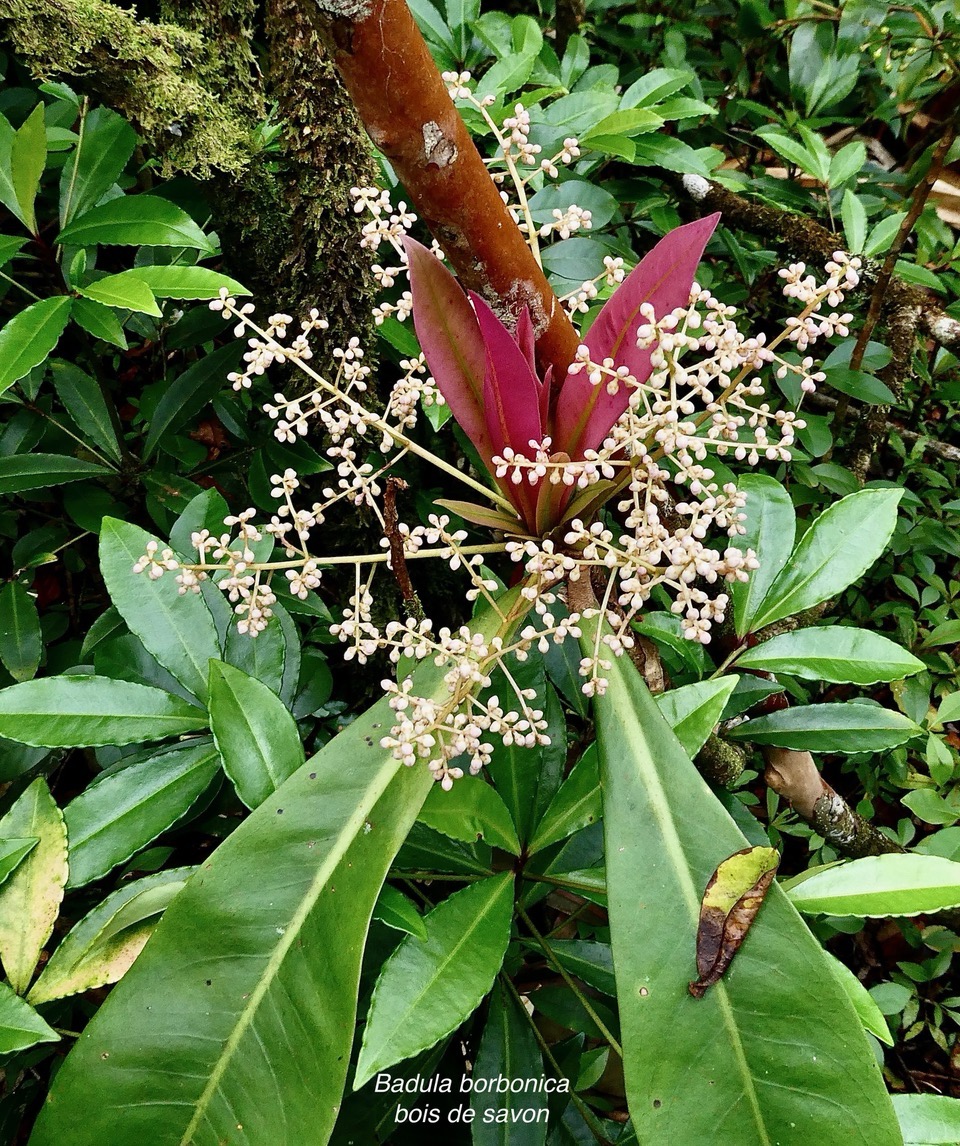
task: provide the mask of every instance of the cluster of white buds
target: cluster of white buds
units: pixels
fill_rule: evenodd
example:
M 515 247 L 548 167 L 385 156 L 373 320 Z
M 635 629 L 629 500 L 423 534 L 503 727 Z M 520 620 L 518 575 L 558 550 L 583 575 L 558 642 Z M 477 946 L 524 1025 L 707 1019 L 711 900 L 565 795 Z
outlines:
M 558 234 L 561 239 L 568 239 L 575 232 L 581 229 L 587 230 L 592 228 L 592 212 L 573 204 L 565 210 L 558 208 L 552 210 L 552 220 L 542 225 L 538 233 L 542 238 L 554 233 Z
M 778 275 L 785 280 L 784 295 L 795 299 L 805 306 L 802 316 L 787 318 L 788 338 L 802 351 L 823 337 L 847 336 L 853 316 L 850 312 L 838 313 L 835 309 L 825 315 L 820 308 L 822 304 L 835 308 L 841 306 L 846 295 L 859 284 L 862 262 L 858 257 L 835 251 L 832 259 L 825 264 L 828 279 L 820 285 L 815 276 L 806 272 L 806 265 L 800 261 L 778 271 Z

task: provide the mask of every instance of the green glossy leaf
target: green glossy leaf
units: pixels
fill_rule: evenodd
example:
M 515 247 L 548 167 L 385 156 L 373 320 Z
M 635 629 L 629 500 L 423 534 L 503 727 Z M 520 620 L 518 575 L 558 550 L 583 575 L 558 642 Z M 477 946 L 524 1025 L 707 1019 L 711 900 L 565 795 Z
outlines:
M 903 493 L 903 488 L 862 489 L 832 504 L 816 519 L 801 539 L 786 566 L 768 589 L 751 626 L 754 630 L 814 606 L 840 592 L 859 579 L 885 549 L 896 525 L 897 507 Z
M 787 708 L 753 719 L 732 729 L 729 734 L 733 738 L 803 751 L 847 753 L 876 752 L 883 751 L 906 742 L 921 731 L 918 725 L 899 713 L 865 702 L 850 701 L 845 703 L 829 703 Z
M 908 853 L 873 856 L 844 862 L 812 875 L 789 890 L 790 898 L 798 909 L 808 914 L 819 913 L 876 918 L 925 914 L 960 905 L 960 863 L 937 856 Z
M 530 855 L 564 839 L 602 817 L 599 768 L 596 747 L 592 744 L 584 753 L 560 788 L 548 807 L 537 827 L 528 849 Z
M 44 779 L 38 778 L 30 784 L 0 821 L 0 839 L 34 839 L 38 841 L 0 888 L 0 959 L 11 987 L 19 994 L 23 994 L 29 985 L 42 950 L 52 933 L 59 911 L 67 878 L 67 840 L 63 816 L 52 797 Z
M 537 1081 L 545 1075 L 542 1056 L 528 1017 L 501 979 L 491 991 L 490 1003 L 473 1070 L 474 1079 L 495 1079 L 500 1077 Z M 489 1091 L 473 1092 L 469 1101 L 476 1118 L 471 1125 L 473 1146 L 544 1146 L 547 1130 L 547 1095 L 533 1091 L 517 1093 Z
M 616 998 L 616 989 L 612 950 L 609 944 L 595 941 L 578 939 L 564 940 L 550 939 L 549 944 L 552 953 L 567 971 L 602 993 Z
M 97 244 L 176 247 L 186 247 L 212 254 L 215 250 L 210 240 L 187 213 L 168 200 L 155 195 L 139 194 L 124 196 L 90 208 L 61 230 L 56 242 L 62 245 L 89 247 Z
M 167 385 L 154 413 L 143 449 L 144 459 L 151 457 L 164 434 L 177 428 L 198 412 L 224 389 L 226 374 L 240 362 L 244 343 L 231 343 L 209 354 L 205 355 Z
M 185 885 L 194 868 L 172 868 L 122 885 L 85 915 L 62 940 L 28 994 L 28 1001 L 37 1005 L 119 981 L 136 959 L 156 925 L 158 917 Z
M 948 801 L 930 788 L 921 788 L 908 793 L 901 798 L 901 802 L 919 819 L 928 824 L 941 825 L 953 825 L 960 817 L 960 806 L 951 792 L 952 799 Z M 950 772 L 952 773 L 953 766 L 951 757 Z
M 25 838 L 8 838 L 0 840 L 0 885 L 14 872 L 21 862 L 33 849 L 39 841 L 39 837 L 29 837 Z
M 14 493 L 61 484 L 110 473 L 104 466 L 66 455 L 42 453 L 29 454 L 17 454 L 0 458 L 0 493 Z
M 184 300 L 202 300 L 218 298 L 222 288 L 226 288 L 232 296 L 246 296 L 252 293 L 234 279 L 205 267 L 191 266 L 157 265 L 134 268 L 126 273 L 127 278 L 136 278 L 146 285 L 156 297 Z
M 135 525 L 107 517 L 103 521 L 100 539 L 100 560 L 102 573 L 112 601 L 130 629 L 157 660 L 193 695 L 205 702 L 207 697 L 209 661 L 221 657 L 219 637 L 210 611 L 201 595 L 189 592 L 180 597 L 174 573 L 168 571 L 156 580 L 133 572 L 133 565 L 145 554 L 147 544 L 152 541 L 163 551 L 162 543 Z
M 16 213 L 31 233 L 36 234 L 38 229 L 35 212 L 35 202 L 40 180 L 46 165 L 47 155 L 47 144 L 44 105 L 41 101 L 33 110 L 16 133 L 11 146 L 11 168 L 13 185 L 19 209 Z
M 879 379 L 865 370 L 854 370 L 845 365 L 825 368 L 826 384 L 833 389 L 849 395 L 866 404 L 897 404 L 897 399 L 893 392 Z
M 112 992 L 62 1065 L 33 1132 L 33 1146 L 104 1146 L 122 1125 L 125 1142 L 217 1146 L 225 1139 L 233 1146 L 304 1146 L 304 1127 L 317 1142 L 327 1142 L 341 1101 L 353 1039 L 362 952 L 370 916 L 388 869 L 433 781 L 426 767 L 403 768 L 378 742 L 394 718 L 385 698 L 357 718 L 246 819 L 206 861 L 169 908 L 140 958 Z M 417 670 L 414 686 L 420 695 L 446 696 L 439 669 L 431 664 Z
M 428 935 L 426 943 L 408 935 L 385 963 L 373 993 L 354 1080 L 355 1091 L 380 1071 L 429 1047 L 456 1028 L 473 1011 L 490 988 L 502 964 L 510 933 L 513 903 L 513 874 L 508 872 L 479 881 L 444 900 L 423 919 Z
M 82 328 L 95 337 L 123 349 L 127 348 L 127 342 L 121 323 L 115 312 L 102 304 L 86 298 L 78 298 L 73 300 L 71 316 Z
M 869 630 L 846 626 L 826 626 L 814 628 L 805 628 L 782 634 L 747 650 L 737 660 L 737 667 L 791 675 L 804 679 L 864 685 L 901 679 L 923 670 L 924 664 L 895 642 Z
M 211 782 L 219 769 L 220 761 L 216 748 L 206 737 L 159 753 L 98 778 L 66 806 L 64 813 L 70 844 L 69 888 L 81 887 L 103 876 L 151 842 L 185 815 Z
M 137 141 L 136 131 L 123 117 L 106 107 L 97 107 L 85 115 L 83 123 L 83 134 L 72 158 L 63 168 L 60 186 L 60 223 L 64 226 L 96 204 L 118 179 L 132 155 Z
M 894 1046 L 894 1041 L 883 1014 L 871 994 L 856 975 L 838 959 L 829 959 L 828 963 L 847 995 L 865 1029 L 880 1041 L 889 1046 Z
M 656 697 L 656 703 L 688 755 L 694 757 L 715 728 L 737 683 L 736 677 L 724 677 L 698 682 L 671 690 Z
M 0 591 L 0 661 L 16 682 L 33 679 L 39 666 L 43 650 L 43 644 L 39 618 L 35 600 L 24 585 L 18 581 L 6 582 Z
M 495 789 L 480 776 L 466 776 L 455 782 L 449 793 L 436 784 L 425 801 L 417 819 L 453 839 L 471 842 L 482 839 L 489 845 L 499 847 L 515 855 L 520 855 L 520 846 L 516 830 L 506 805 Z
M 848 188 L 844 191 L 841 207 L 841 217 L 848 250 L 856 254 L 861 252 L 865 243 L 867 226 L 867 217 L 865 208 L 861 200 L 852 189 Z
M 226 773 L 244 804 L 251 809 L 257 807 L 304 763 L 304 752 L 295 721 L 286 706 L 267 686 L 233 666 L 215 660 L 210 662 L 209 693 L 210 727 Z
M 739 480 L 739 489 L 748 496 L 744 511 L 746 533 L 737 538 L 737 545 L 744 551 L 751 547 L 759 557 L 760 568 L 750 573 L 748 582 L 736 582 L 730 587 L 736 632 L 741 637 L 757 628 L 754 620 L 771 585 L 785 566 L 793 549 L 796 523 L 792 501 L 786 490 L 772 478 L 761 474 L 748 474 Z
M 50 364 L 52 378 L 57 394 L 80 431 L 95 446 L 118 463 L 122 457 L 122 451 L 113 418 L 100 385 L 96 380 L 69 362 L 54 359 Z
M 942 726 L 944 723 L 960 721 L 960 692 L 955 692 L 943 698 L 940 703 L 936 717 L 935 726 Z
M 0 1055 L 6 1055 L 16 1051 L 23 1050 L 39 1043 L 59 1041 L 60 1037 L 33 1008 L 5 984 L 0 983 Z
M 822 181 L 827 172 L 820 172 L 816 156 L 812 155 L 809 150 L 790 136 L 784 133 L 782 129 L 774 126 L 757 129 L 756 134 L 760 136 L 773 150 L 790 164 L 799 168 L 806 173 Z
M 45 360 L 57 344 L 70 315 L 71 300 L 64 295 L 37 301 L 21 311 L 0 330 L 0 394 Z
M 79 747 L 136 743 L 179 735 L 207 727 L 206 712 L 158 688 L 103 677 L 79 675 L 51 677 L 25 682 L 0 690 L 0 735 L 29 744 L 48 747 Z
M 641 1142 L 709 1142 L 713 1146 L 805 1146 L 812 1141 L 836 1142 L 840 1125 L 846 1142 L 862 1146 L 899 1146 L 899 1135 L 880 1072 L 854 1010 L 826 962 L 827 956 L 775 883 L 729 972 L 698 1001 L 686 989 L 695 967 L 695 938 L 703 890 L 721 859 L 744 847 L 746 840 L 686 756 L 627 657 L 612 659 L 607 693 L 595 700 L 604 800 L 604 825 L 611 938 L 617 980 L 627 1098 L 636 1135 Z M 596 639 L 595 622 L 583 623 L 585 642 Z
M 664 120 L 651 109 L 635 107 L 637 108 L 622 108 L 606 116 L 582 137 L 582 142 L 589 145 L 597 137 L 613 135 L 631 137 L 638 134 L 654 131 L 663 126 Z
M 150 288 L 133 272 L 128 271 L 98 279 L 78 291 L 84 297 L 111 307 L 125 309 L 150 315 L 160 317 L 162 313 Z
M 280 696 L 283 685 L 285 668 L 287 663 L 288 645 L 281 616 L 283 607 L 276 604 L 273 608 L 274 615 L 267 627 L 253 639 L 247 634 L 240 633 L 231 612 L 225 634 L 223 660 L 246 673 Z M 221 590 L 217 589 L 221 599 L 225 600 Z
M 27 239 L 15 236 L 0 235 L 0 267 L 4 267 L 16 256 L 26 243 Z
M 900 1094 L 893 1096 L 893 1103 L 903 1135 L 903 1146 L 954 1146 L 960 1139 L 960 1099 L 932 1094 Z
M 537 699 L 534 706 L 544 710 L 550 744 L 527 748 L 514 744 L 508 746 L 496 743 L 487 770 L 507 806 L 522 843 L 528 843 L 536 826 L 560 787 L 567 758 L 567 736 L 564 710 L 554 687 L 546 681 L 541 667 L 537 671 L 533 687 L 537 687 Z M 524 665 L 531 664 L 532 656 Z
M 390 884 L 384 884 L 373 911 L 373 917 L 390 927 L 414 936 L 419 940 L 426 941 L 427 933 L 423 920 L 413 903 L 401 892 Z

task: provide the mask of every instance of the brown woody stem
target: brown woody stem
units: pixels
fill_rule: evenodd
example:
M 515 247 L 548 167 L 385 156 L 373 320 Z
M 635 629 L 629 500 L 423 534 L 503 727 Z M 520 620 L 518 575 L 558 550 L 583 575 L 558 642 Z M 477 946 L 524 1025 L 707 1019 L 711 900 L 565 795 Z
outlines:
M 763 750 L 767 763 L 764 779 L 772 789 L 790 802 L 794 810 L 839 854 L 851 858 L 905 851 L 902 847 L 856 813 L 846 802 L 822 777 L 810 753 L 773 747 Z
M 450 96 L 425 43 L 404 0 L 321 0 L 321 7 L 328 20 L 333 59 L 374 144 L 388 157 L 421 217 L 442 246 L 464 286 L 482 294 L 503 320 L 512 321 L 524 307 L 529 307 L 537 338 L 537 352 L 542 370 L 551 364 L 562 379 L 579 343 L 578 336 L 507 209 Z

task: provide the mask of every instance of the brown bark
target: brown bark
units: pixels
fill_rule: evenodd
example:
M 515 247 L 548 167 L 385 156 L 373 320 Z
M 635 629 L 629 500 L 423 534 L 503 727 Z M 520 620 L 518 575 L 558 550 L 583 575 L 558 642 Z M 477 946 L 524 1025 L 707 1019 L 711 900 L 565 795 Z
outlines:
M 795 811 L 839 854 L 851 858 L 905 851 L 902 847 L 856 813 L 836 791 L 823 779 L 810 753 L 771 747 L 764 750 L 766 761 L 765 780 L 772 789 L 789 801 Z
M 373 141 L 392 164 L 418 212 L 442 246 L 464 286 L 481 293 L 505 321 L 515 319 L 524 306 L 529 307 L 536 332 L 538 357 L 542 370 L 551 364 L 562 378 L 579 345 L 575 331 L 501 199 L 435 65 L 404 0 L 323 0 L 334 61 Z

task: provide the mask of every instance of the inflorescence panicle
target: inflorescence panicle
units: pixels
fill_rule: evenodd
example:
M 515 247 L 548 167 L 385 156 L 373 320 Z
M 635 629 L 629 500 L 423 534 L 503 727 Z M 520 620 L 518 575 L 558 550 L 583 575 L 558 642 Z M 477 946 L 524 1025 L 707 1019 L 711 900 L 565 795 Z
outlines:
M 580 638 L 580 614 L 566 610 L 565 584 L 586 576 L 598 590 L 598 609 L 609 621 L 580 663 L 585 695 L 602 694 L 612 659 L 634 646 L 634 625 L 658 588 L 668 591 L 684 638 L 706 644 L 729 606 L 724 586 L 744 580 L 759 566 L 753 550 L 739 548 L 746 495 L 717 475 L 712 460 L 730 458 L 747 465 L 787 461 L 803 419 L 765 399 L 764 372 L 809 394 L 825 376 L 807 350 L 821 339 L 847 334 L 852 316 L 839 308 L 859 280 L 860 261 L 837 251 L 821 283 L 801 262 L 780 270 L 784 295 L 802 308 L 774 338 L 740 332 L 734 309 L 694 282 L 687 305 L 659 316 L 645 303 L 636 344 L 651 351 L 652 372 L 642 383 L 609 359 L 595 363 L 583 345 L 570 369 L 613 395 L 626 388 L 630 402 L 603 442 L 576 460 L 554 450 L 551 438 L 529 442 L 525 453 L 506 447 L 491 461 L 497 478 L 516 485 L 549 483 L 572 491 L 572 508 L 561 527 L 542 537 L 503 530 L 498 541 L 477 545 L 445 515 L 430 514 L 427 525 L 398 525 L 405 560 L 440 559 L 466 576 L 468 602 L 485 601 L 503 623 L 489 639 L 470 626 L 436 628 L 429 617 L 374 623 L 372 583 L 380 565 L 391 565 L 388 540 L 377 553 L 324 557 L 312 544 L 339 503 L 367 508 L 385 529 L 383 486 L 386 474 L 408 453 L 415 453 L 509 513 L 511 503 L 477 479 L 426 450 L 415 438 L 420 409 L 445 403 L 422 355 L 404 360 L 383 410 L 370 408 L 370 372 L 357 338 L 331 351 L 328 373 L 313 365 L 311 338 L 328 330 L 316 309 L 296 326 L 292 316 L 276 313 L 259 326 L 252 303 L 239 303 L 224 290 L 211 304 L 247 343 L 243 369 L 227 376 L 235 389 L 246 389 L 275 364 L 290 364 L 313 384 L 303 397 L 277 393 L 263 406 L 281 443 L 295 442 L 317 428 L 332 470 L 315 478 L 320 498 L 303 501 L 305 481 L 291 468 L 270 477 L 276 512 L 260 525 L 252 508 L 227 517 L 219 537 L 202 530 L 190 538 L 198 559 L 189 563 L 152 541 L 132 569 L 154 579 L 173 573 L 180 594 L 199 591 L 208 577 L 232 602 L 239 630 L 254 638 L 268 625 L 277 598 L 271 581 L 281 574 L 290 593 L 302 599 L 319 588 L 324 565 L 354 565 L 355 590 L 331 631 L 359 663 L 381 654 L 398 667 L 399 682 L 383 681 L 396 722 L 381 744 L 405 765 L 424 760 L 444 787 L 489 763 L 494 741 L 529 746 L 548 743 L 544 714 L 534 690 L 523 687 L 509 667 L 554 643 Z M 590 213 L 571 207 L 537 228 L 525 191 L 580 156 L 578 140 L 566 139 L 558 155 L 543 158 L 529 137 L 529 117 L 520 103 L 499 128 L 470 88 L 467 73 L 447 73 L 451 98 L 467 101 L 483 115 L 499 146 L 489 165 L 496 181 L 512 180 L 514 216 L 536 254 L 542 239 L 590 227 Z M 413 306 L 402 242 L 417 217 L 379 188 L 354 188 L 354 209 L 369 214 L 360 241 L 371 250 L 392 249 L 391 265 L 373 265 L 378 283 L 396 296 L 373 311 L 376 319 L 407 319 Z M 521 568 L 521 612 L 504 615 L 498 602 L 499 583 L 484 563 L 495 552 Z M 627 274 L 621 258 L 607 258 L 604 272 L 566 298 L 571 313 L 584 312 L 601 289 L 614 288 Z M 405 667 L 430 658 L 445 671 L 443 700 L 417 696 Z

